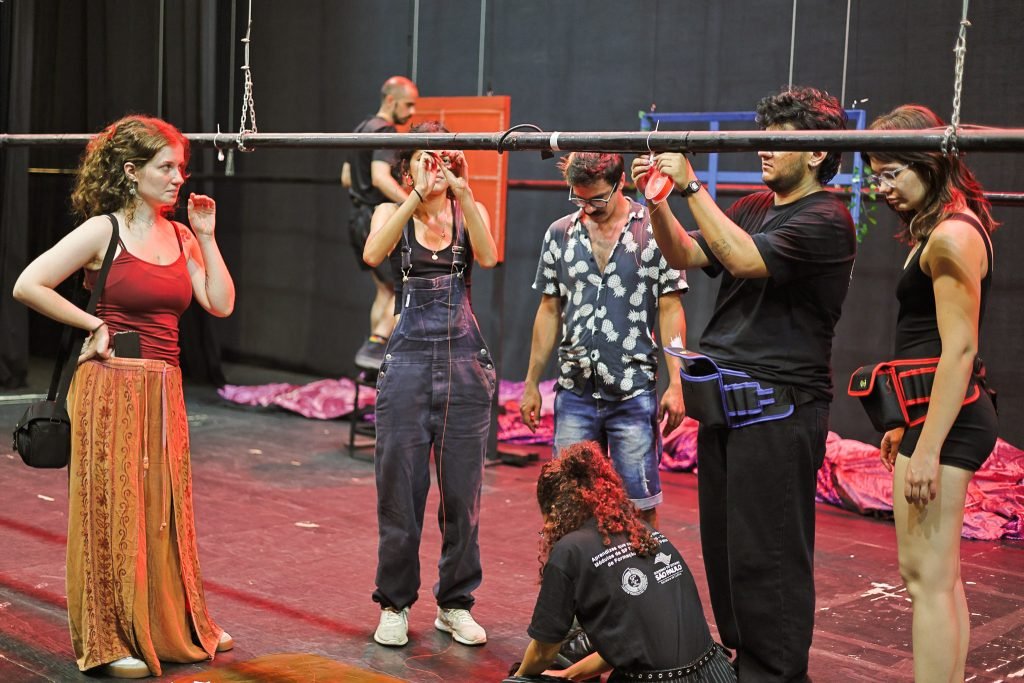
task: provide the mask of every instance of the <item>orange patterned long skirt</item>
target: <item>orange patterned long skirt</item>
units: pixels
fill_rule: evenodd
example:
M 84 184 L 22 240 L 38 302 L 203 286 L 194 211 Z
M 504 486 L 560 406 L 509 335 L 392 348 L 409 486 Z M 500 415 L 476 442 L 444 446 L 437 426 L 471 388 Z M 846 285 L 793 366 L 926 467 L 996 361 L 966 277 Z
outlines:
M 67 569 L 67 588 L 70 629 L 78 666 L 83 671 L 130 655 L 145 661 L 153 675 L 161 675 L 160 661 L 195 662 L 213 658 L 221 630 L 208 615 L 198 560 L 192 501 L 188 426 L 179 369 L 157 360 L 113 359 L 83 363 L 76 372 L 67 404 L 72 421 Z

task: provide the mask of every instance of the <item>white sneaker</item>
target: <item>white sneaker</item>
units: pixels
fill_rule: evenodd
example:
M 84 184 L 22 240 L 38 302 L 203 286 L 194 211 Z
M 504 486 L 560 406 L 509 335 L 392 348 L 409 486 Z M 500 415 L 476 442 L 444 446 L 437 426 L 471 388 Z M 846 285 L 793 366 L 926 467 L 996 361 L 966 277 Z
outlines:
M 483 627 L 478 624 L 472 616 L 469 610 L 456 608 L 446 609 L 439 607 L 434 626 L 439 630 L 451 633 L 455 641 L 467 645 L 481 645 L 487 642 L 486 632 Z
M 234 648 L 234 639 L 225 631 L 222 632 L 216 647 L 216 652 L 221 652 L 228 651 Z
M 376 642 L 385 646 L 395 647 L 404 646 L 408 641 L 408 618 L 409 610 L 408 606 L 399 611 L 389 607 L 381 610 L 380 620 L 373 637 Z
M 105 669 L 105 673 L 110 676 L 115 678 L 134 679 L 148 677 L 152 675 L 148 667 L 144 661 L 140 659 L 132 657 L 124 657 L 106 665 Z

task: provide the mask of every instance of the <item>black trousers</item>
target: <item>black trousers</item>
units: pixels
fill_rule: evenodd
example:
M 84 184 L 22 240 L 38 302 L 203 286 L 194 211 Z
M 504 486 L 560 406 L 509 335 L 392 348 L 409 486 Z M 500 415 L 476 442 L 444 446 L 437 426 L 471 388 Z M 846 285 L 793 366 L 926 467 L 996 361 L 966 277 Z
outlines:
M 828 402 L 813 400 L 798 406 L 789 418 L 733 429 L 700 427 L 698 434 L 698 475 L 701 540 L 712 605 L 722 644 L 737 651 L 740 681 L 804 681 L 812 637 L 815 602 L 813 568 L 816 474 L 824 459 L 829 413 Z

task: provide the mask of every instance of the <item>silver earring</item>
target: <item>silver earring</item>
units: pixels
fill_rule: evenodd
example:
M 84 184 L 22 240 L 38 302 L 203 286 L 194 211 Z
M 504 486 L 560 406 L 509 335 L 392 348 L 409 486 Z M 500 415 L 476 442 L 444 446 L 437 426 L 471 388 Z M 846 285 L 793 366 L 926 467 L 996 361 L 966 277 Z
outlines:
M 137 193 L 134 185 L 130 187 L 129 192 L 130 196 L 136 196 Z

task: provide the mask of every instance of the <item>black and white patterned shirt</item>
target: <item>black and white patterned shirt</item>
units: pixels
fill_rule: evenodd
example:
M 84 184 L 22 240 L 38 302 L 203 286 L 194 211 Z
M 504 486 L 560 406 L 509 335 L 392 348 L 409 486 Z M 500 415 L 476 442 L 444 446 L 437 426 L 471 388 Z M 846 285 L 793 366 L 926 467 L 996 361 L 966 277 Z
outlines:
M 630 214 L 603 272 L 599 271 L 587 230 L 581 223 L 582 209 L 554 222 L 546 232 L 533 288 L 561 299 L 562 337 L 558 350 L 559 386 L 582 396 L 588 385 L 596 390 L 593 396 L 607 400 L 626 400 L 655 388 L 659 348 L 654 338 L 659 296 L 688 290 L 685 278 L 680 271 L 669 267 L 655 241 L 646 207 L 630 199 Z

